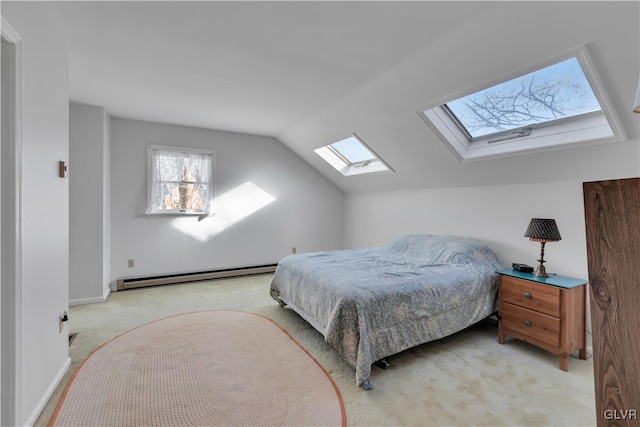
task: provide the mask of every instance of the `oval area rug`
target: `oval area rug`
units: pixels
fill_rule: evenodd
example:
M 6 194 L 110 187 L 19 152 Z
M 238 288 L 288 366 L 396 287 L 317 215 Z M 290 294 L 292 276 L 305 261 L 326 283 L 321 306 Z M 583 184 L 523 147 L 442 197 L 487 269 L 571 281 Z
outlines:
M 121 334 L 92 352 L 76 370 L 66 387 L 50 422 L 51 426 L 346 426 L 343 402 L 335 383 L 313 357 L 274 322 L 260 315 L 245 312 L 216 310 L 187 313 L 151 322 Z

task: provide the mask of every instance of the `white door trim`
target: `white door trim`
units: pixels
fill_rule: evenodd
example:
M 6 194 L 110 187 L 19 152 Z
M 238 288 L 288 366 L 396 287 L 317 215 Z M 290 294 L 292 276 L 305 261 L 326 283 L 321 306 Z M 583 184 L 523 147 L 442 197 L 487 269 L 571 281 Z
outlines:
M 0 330 L 0 385 L 1 425 L 19 425 L 22 412 L 22 365 L 22 316 L 22 283 L 21 279 L 22 265 L 22 227 L 21 212 L 22 190 L 22 79 L 22 52 L 21 37 L 1 15 L 0 37 L 12 46 L 10 54 L 12 62 L 10 80 L 9 139 L 6 152 L 10 160 L 2 164 L 9 170 L 3 170 L 2 176 L 9 181 L 8 191 L 3 191 L 0 195 L 3 208 L 3 218 L 2 241 L 7 243 L 7 250 L 2 256 L 2 277 L 8 279 L 9 284 L 2 282 L 2 297 L 0 301 L 0 315 L 3 321 Z M 9 323 L 8 328 L 5 322 Z

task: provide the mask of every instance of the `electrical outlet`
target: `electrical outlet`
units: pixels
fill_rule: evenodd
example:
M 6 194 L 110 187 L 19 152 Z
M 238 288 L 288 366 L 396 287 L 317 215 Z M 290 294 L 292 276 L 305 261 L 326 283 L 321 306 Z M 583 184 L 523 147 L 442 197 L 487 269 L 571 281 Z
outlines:
M 128 259 L 127 263 L 127 267 L 130 268 L 134 268 L 134 259 Z
M 296 254 L 297 253 L 297 249 L 294 245 L 294 247 L 292 247 L 292 254 Z

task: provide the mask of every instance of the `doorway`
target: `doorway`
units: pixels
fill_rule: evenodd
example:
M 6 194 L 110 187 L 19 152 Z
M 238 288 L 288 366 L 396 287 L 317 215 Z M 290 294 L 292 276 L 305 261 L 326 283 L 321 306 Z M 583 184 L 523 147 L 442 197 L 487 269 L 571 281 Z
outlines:
M 21 325 L 20 320 L 21 282 L 20 278 L 21 242 L 20 212 L 21 198 L 21 146 L 20 47 L 20 38 L 4 18 L 1 18 L 0 75 L 0 92 L 2 101 L 0 107 L 1 132 L 0 147 L 0 317 L 0 425 L 18 425 L 21 407 L 20 378 Z

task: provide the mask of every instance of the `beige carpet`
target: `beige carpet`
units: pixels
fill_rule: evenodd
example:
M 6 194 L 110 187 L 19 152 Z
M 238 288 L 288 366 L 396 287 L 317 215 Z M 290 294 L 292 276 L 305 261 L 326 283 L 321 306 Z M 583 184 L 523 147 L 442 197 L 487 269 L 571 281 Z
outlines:
M 94 351 L 76 372 L 63 394 L 50 425 L 69 426 L 327 426 L 342 426 L 346 424 L 341 397 L 334 382 L 320 365 L 296 342 L 274 322 L 260 315 L 240 311 L 223 310 L 194 312 L 161 319 L 123 333 Z
M 261 275 L 180 285 L 136 289 L 112 293 L 105 303 L 74 306 L 69 309 L 69 333 L 79 332 L 69 350 L 72 361 L 71 367 L 34 425 L 38 427 L 47 426 L 67 382 L 85 358 L 97 347 L 123 332 L 147 322 L 177 314 L 202 310 L 239 310 L 260 314 L 273 320 L 282 327 L 324 367 L 338 386 L 344 403 L 348 427 L 431 426 L 531 426 L 596 426 L 596 418 L 592 357 L 585 361 L 571 356 L 568 373 L 558 369 L 558 358 L 534 346 L 515 340 L 509 340 L 503 345 L 498 344 L 496 325 L 484 322 L 453 336 L 414 348 L 391 358 L 391 369 L 384 371 L 375 367 L 370 378 L 376 389 L 367 392 L 357 387 L 353 368 L 343 362 L 339 355 L 328 346 L 321 335 L 291 309 L 281 307 L 268 295 L 272 274 Z

